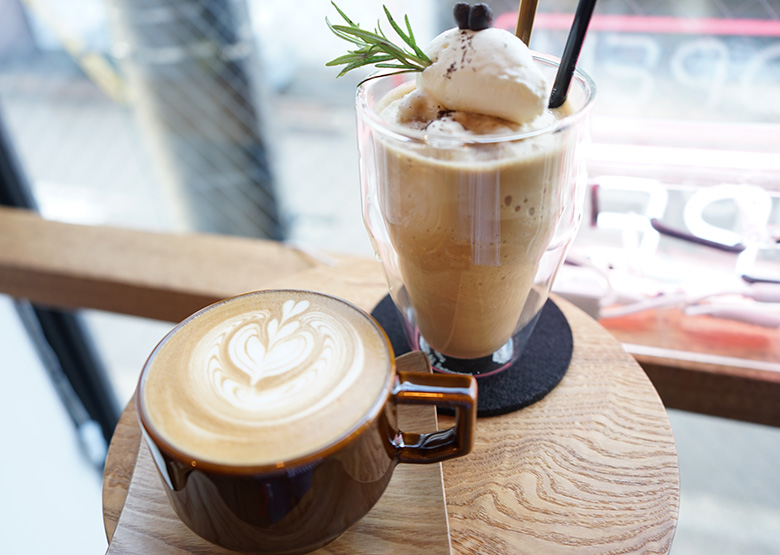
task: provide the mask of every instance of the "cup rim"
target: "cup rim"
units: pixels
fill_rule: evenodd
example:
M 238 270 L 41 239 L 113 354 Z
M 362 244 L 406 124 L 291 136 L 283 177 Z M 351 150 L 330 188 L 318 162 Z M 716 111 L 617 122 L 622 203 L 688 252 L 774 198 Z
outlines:
M 216 474 L 240 475 L 280 473 L 290 469 L 314 464 L 356 440 L 370 427 L 383 410 L 389 399 L 397 372 L 394 350 L 387 334 L 374 318 L 364 310 L 347 300 L 328 294 L 312 290 L 279 288 L 259 290 L 233 296 L 213 303 L 197 311 L 173 327 L 154 348 L 144 364 L 135 391 L 134 400 L 138 421 L 144 435 L 153 442 L 157 449 L 163 450 L 167 455 L 192 468 Z M 384 384 L 371 407 L 354 425 L 331 442 L 308 454 L 286 461 L 258 464 L 234 464 L 197 457 L 179 448 L 166 439 L 154 425 L 146 411 L 144 400 L 144 386 L 151 364 L 162 347 L 181 329 L 193 320 L 219 306 L 246 297 L 285 292 L 299 293 L 327 298 L 347 306 L 361 315 L 378 331 L 386 346 L 390 362 L 390 368 Z
M 583 70 L 575 68 L 570 87 L 578 84 L 583 87 L 586 95 L 583 106 L 573 113 L 557 120 L 553 124 L 536 129 L 516 132 L 460 136 L 454 137 L 450 134 L 416 130 L 384 120 L 368 103 L 368 94 L 377 86 L 388 78 L 396 77 L 408 80 L 412 74 L 394 74 L 387 71 L 376 72 L 358 86 L 356 94 L 356 105 L 358 117 L 374 129 L 399 141 L 424 143 L 439 147 L 443 145 L 452 145 L 458 148 L 471 144 L 480 145 L 518 141 L 547 134 L 559 132 L 577 123 L 586 117 L 592 108 L 597 90 L 594 80 Z M 560 58 L 542 53 L 532 52 L 532 57 L 536 62 L 549 67 L 556 68 L 560 65 Z

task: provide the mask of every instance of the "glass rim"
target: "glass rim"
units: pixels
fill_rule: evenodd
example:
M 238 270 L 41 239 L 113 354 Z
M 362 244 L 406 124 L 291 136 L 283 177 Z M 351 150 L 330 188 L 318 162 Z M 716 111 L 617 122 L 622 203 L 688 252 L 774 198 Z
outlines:
M 356 105 L 358 117 L 374 129 L 394 139 L 407 142 L 412 141 L 438 147 L 456 146 L 461 147 L 468 144 L 483 145 L 518 141 L 561 131 L 577 123 L 588 115 L 592 107 L 596 91 L 596 85 L 592 78 L 582 70 L 575 68 L 569 90 L 577 84 L 584 88 L 585 95 L 584 102 L 581 108 L 549 125 L 532 130 L 476 135 L 468 135 L 454 136 L 450 134 L 418 130 L 386 121 L 372 108 L 368 105 L 368 94 L 386 78 L 398 75 L 387 72 L 377 72 L 358 86 L 356 94 Z M 556 68 L 560 65 L 560 58 L 542 53 L 532 52 L 533 59 L 540 64 Z M 407 77 L 412 74 L 407 74 L 400 77 Z

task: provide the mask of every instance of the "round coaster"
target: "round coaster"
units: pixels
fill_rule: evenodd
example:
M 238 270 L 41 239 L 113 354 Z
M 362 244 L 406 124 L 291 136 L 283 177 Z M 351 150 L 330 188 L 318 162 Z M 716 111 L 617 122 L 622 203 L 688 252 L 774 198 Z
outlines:
M 507 369 L 496 374 L 478 378 L 478 416 L 495 416 L 515 411 L 539 401 L 559 383 L 568 369 L 573 349 L 573 339 L 571 329 L 565 317 L 555 303 L 548 299 L 520 359 Z M 399 312 L 388 294 L 372 311 L 372 315 L 384 329 L 391 341 L 396 356 L 410 351 Z M 452 410 L 439 408 L 439 412 L 450 415 Z

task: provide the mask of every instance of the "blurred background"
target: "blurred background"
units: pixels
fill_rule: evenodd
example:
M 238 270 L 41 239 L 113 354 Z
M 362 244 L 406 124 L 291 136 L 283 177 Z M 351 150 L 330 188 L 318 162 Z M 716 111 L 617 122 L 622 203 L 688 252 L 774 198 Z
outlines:
M 34 207 L 46 218 L 76 223 L 140 228 L 159 231 L 221 233 L 283 240 L 305 248 L 371 255 L 371 247 L 361 222 L 353 104 L 355 87 L 366 72 L 341 77 L 324 63 L 344 52 L 346 45 L 329 33 L 323 18 L 339 19 L 329 1 L 189 0 L 0 0 L 0 124 L 5 152 L 0 167 L 15 170 L 3 202 Z M 588 214 L 573 251 L 593 263 L 595 287 L 638 300 L 649 292 L 689 291 L 690 287 L 728 288 L 738 273 L 780 277 L 780 0 L 600 0 L 579 63 L 598 83 L 598 99 L 594 113 Z M 0 295 L 0 350 L 11 355 L 0 391 L 0 417 L 10 454 L 0 461 L 0 553 L 89 553 L 105 551 L 100 494 L 101 467 L 113 422 L 131 396 L 142 363 L 172 324 L 92 311 L 54 316 Z M 780 430 L 670 410 L 680 457 L 682 500 L 673 554 L 772 554 L 780 552 Z M 574 0 L 541 0 L 530 47 L 560 56 L 576 4 Z M 385 1 L 393 15 L 408 14 L 421 45 L 452 24 L 452 3 L 439 0 Z M 648 225 L 650 217 L 700 236 L 720 230 L 749 245 L 750 257 L 673 244 Z M 79 334 L 80 355 L 92 370 L 79 377 L 57 360 L 46 329 Z M 341 0 L 338 5 L 355 21 L 372 28 L 382 3 Z M 492 1 L 496 26 L 514 30 L 517 2 Z M 765 345 L 780 346 L 780 329 L 747 323 Z M 60 479 L 46 479 L 37 473 L 53 459 L 61 460 Z M 767 210 L 742 206 L 743 191 L 751 192 Z M 780 348 L 760 364 L 780 372 Z M 604 268 L 616 272 L 604 284 Z M 699 214 L 685 208 L 698 202 Z

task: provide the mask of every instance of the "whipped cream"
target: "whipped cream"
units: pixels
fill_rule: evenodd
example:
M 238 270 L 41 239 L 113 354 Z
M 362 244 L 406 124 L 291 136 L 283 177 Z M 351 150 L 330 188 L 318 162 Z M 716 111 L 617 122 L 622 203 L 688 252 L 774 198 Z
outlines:
M 490 28 L 481 31 L 453 28 L 441 34 L 432 41 L 426 52 L 433 63 L 418 76 L 417 89 L 446 110 L 472 113 L 501 118 L 517 124 L 528 124 L 546 111 L 548 85 L 545 78 L 534 62 L 531 52 L 525 44 L 513 34 L 502 29 Z

